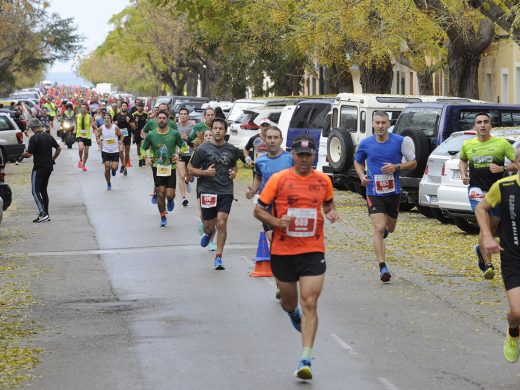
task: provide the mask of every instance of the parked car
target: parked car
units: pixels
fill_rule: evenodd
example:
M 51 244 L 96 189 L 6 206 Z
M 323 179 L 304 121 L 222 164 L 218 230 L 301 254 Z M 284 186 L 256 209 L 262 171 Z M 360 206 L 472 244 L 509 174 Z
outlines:
M 244 110 L 239 122 L 234 122 L 229 128 L 229 133 L 230 135 L 229 142 L 241 149 L 243 149 L 251 137 L 259 131 L 260 120 L 267 119 L 277 125 L 283 108 L 282 106 L 261 106 Z
M 444 216 L 439 208 L 438 197 L 438 189 L 441 184 L 441 178 L 445 165 L 444 163 L 452 158 L 460 152 L 463 142 L 468 139 L 474 138 L 477 134 L 473 129 L 469 131 L 462 131 L 454 133 L 430 154 L 423 176 L 419 184 L 419 203 L 416 208 L 424 215 L 435 218 L 443 223 L 452 222 L 452 219 Z
M 0 152 L 0 222 L 2 221 L 3 215 L 3 211 L 7 210 L 10 205 L 11 205 L 12 201 L 12 193 L 11 189 L 5 179 L 5 161 L 2 154 Z
M 472 212 L 468 197 L 468 186 L 462 183 L 459 167 L 459 159 L 457 154 L 445 162 L 442 168 L 440 185 L 437 191 L 438 199 L 438 207 L 446 218 L 450 218 L 463 231 L 473 234 L 478 233 L 479 229 L 473 212 Z M 515 129 L 502 129 L 493 131 L 493 135 L 505 138 L 515 146 L 520 143 L 520 127 Z
M 177 119 L 179 112 L 181 108 L 186 108 L 191 113 L 196 111 L 203 112 L 202 106 L 208 102 L 208 98 L 202 97 L 192 98 L 194 97 L 186 97 L 184 98 L 179 98 L 175 100 L 173 106 L 170 106 L 171 110 L 171 114 Z
M 20 161 L 23 157 L 25 146 L 23 142 L 23 134 L 15 122 L 10 118 L 9 114 L 0 112 L 0 154 L 3 154 L 3 162 L 11 162 Z
M 226 120 L 230 126 L 234 123 L 240 123 L 244 110 L 264 106 L 281 106 L 281 107 L 292 104 L 296 104 L 301 98 L 263 98 L 261 99 L 239 99 L 235 101 L 227 116 Z
M 400 178 L 402 193 L 410 204 L 418 204 L 419 190 L 419 184 L 424 173 L 428 158 L 432 151 L 448 138 L 453 132 L 471 130 L 474 126 L 474 119 L 477 113 L 486 112 L 491 115 L 493 127 L 520 126 L 520 106 L 473 102 L 451 102 L 442 100 L 443 102 L 410 104 L 404 109 L 395 125 L 393 132 L 397 134 L 408 136 L 414 141 L 417 166 L 413 170 L 401 172 Z
M 282 108 L 282 112 L 280 113 L 280 117 L 277 126 L 280 130 L 282 134 L 283 139 L 281 147 L 285 150 L 286 148 L 287 137 L 289 125 L 294 111 L 296 107 L 296 105 L 287 105 Z

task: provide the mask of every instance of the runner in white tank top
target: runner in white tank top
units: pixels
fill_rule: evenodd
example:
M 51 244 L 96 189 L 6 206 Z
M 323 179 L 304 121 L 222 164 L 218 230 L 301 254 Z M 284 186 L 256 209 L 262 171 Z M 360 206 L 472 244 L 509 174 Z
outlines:
M 119 157 L 119 147 L 122 143 L 122 133 L 116 125 L 112 123 L 112 117 L 108 114 L 104 114 L 104 124 L 96 130 L 96 137 L 98 145 L 102 152 L 102 159 L 105 166 L 104 174 L 107 184 L 107 190 L 111 190 L 111 173 L 114 177 L 118 171 Z M 101 135 L 103 139 L 101 142 Z

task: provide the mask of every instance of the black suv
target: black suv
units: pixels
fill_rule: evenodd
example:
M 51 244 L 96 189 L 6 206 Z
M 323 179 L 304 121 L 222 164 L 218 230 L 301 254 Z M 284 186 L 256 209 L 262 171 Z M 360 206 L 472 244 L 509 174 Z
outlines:
M 416 168 L 410 171 L 403 171 L 400 177 L 402 192 L 410 204 L 418 205 L 418 195 L 419 183 L 424 173 L 428 158 L 431 152 L 454 132 L 473 129 L 475 116 L 480 112 L 486 112 L 491 116 L 493 127 L 501 127 L 520 126 L 520 106 L 488 103 L 448 102 L 450 103 L 418 103 L 407 106 L 401 113 L 393 130 L 394 133 L 410 137 L 414 141 L 417 164 Z

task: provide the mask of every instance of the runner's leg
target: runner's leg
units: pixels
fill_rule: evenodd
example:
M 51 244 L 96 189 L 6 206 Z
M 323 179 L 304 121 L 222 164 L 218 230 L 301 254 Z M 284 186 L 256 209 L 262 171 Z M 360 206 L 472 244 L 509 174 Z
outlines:
M 506 291 L 506 295 L 509 303 L 509 312 L 507 317 L 508 321 L 509 328 L 512 329 L 518 328 L 520 325 L 520 287 L 516 287 Z
M 227 222 L 229 214 L 224 212 L 218 212 L 217 217 L 217 221 L 216 225 L 217 229 L 217 248 L 216 252 L 217 256 L 223 254 L 224 247 L 227 237 Z
M 86 163 L 88 159 L 89 151 L 89 147 L 88 145 L 84 145 L 83 158 L 83 165 L 86 165 Z
M 495 216 L 489 215 L 490 225 L 491 230 L 494 235 L 496 231 L 500 221 L 500 218 Z M 491 254 L 484 250 L 480 250 L 483 258 L 486 265 L 491 264 Z M 479 232 L 478 242 L 480 247 L 480 248 L 484 248 L 483 243 L 483 237 L 481 232 Z
M 125 163 L 125 167 L 126 167 L 130 160 L 130 144 L 126 145 L 124 145 Z
M 110 168 L 111 162 L 109 161 L 105 161 L 104 166 L 104 174 L 107 184 L 110 184 L 110 177 L 111 173 L 110 172 Z
M 280 290 L 280 303 L 282 307 L 285 311 L 289 313 L 294 312 L 298 304 L 298 291 L 296 282 L 283 282 L 277 279 L 276 280 L 277 284 Z
M 324 279 L 324 274 L 320 275 L 312 276 L 304 276 L 300 277 L 300 304 L 303 312 L 302 321 L 302 343 L 304 348 L 312 348 L 313 346 L 318 325 L 317 302 L 323 287 Z
M 384 241 L 384 234 L 387 223 L 387 216 L 383 213 L 375 213 L 369 215 L 372 222 L 374 228 L 373 239 L 373 243 L 376 259 L 378 264 L 385 261 Z
M 166 187 L 164 186 L 159 186 L 161 187 L 156 187 L 155 189 L 157 196 L 157 204 L 159 212 L 162 217 L 165 213 L 166 209 L 166 203 L 165 199 L 166 193 Z

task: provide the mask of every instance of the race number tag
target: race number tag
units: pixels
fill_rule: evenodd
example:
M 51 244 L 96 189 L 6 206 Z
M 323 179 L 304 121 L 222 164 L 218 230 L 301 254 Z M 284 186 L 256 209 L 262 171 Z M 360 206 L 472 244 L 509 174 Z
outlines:
M 172 169 L 171 168 L 171 164 L 167 165 L 162 165 L 158 164 L 157 167 L 157 176 L 165 177 L 166 176 L 171 176 Z
M 111 145 L 115 144 L 115 138 L 108 138 L 104 140 L 106 145 Z
M 217 195 L 215 194 L 201 194 L 201 208 L 211 208 L 216 207 L 217 203 Z
M 88 135 L 88 130 L 84 129 L 81 129 L 80 131 L 80 135 L 82 138 L 86 138 Z
M 125 137 L 129 135 L 128 129 L 126 128 L 122 128 L 120 129 L 121 131 L 123 136 Z
M 289 208 L 287 214 L 288 216 L 293 217 L 287 230 L 287 235 L 291 237 L 311 237 L 315 235 L 316 228 L 317 222 L 317 210 L 313 208 Z
M 480 202 L 485 197 L 485 193 L 478 187 L 471 187 L 469 190 L 469 198 L 474 201 Z
M 390 174 L 382 174 L 380 175 L 374 175 L 375 187 L 375 192 L 378 194 L 384 194 L 388 193 L 395 192 L 395 185 L 394 176 Z

